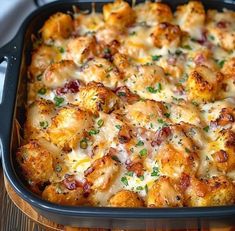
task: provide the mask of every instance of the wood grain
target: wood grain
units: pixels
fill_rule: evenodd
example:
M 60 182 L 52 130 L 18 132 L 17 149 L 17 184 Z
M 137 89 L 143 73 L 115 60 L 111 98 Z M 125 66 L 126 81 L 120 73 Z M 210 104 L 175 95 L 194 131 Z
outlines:
M 4 185 L 3 174 L 1 164 L 0 165 L 0 231 L 45 231 L 47 230 L 43 228 L 31 220 L 25 215 L 13 204 L 6 191 Z

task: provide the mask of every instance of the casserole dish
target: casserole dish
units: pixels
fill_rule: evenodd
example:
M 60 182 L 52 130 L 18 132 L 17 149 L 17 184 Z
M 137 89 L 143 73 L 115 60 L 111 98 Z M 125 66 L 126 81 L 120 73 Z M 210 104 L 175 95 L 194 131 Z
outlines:
M 31 35 L 36 33 L 48 17 L 55 12 L 72 10 L 72 5 L 77 3 L 72 1 L 70 2 L 60 2 L 51 4 L 47 8 L 43 7 L 34 13 L 25 21 L 15 39 L 4 47 L 1 51 L 1 60 L 5 59 L 8 63 L 8 67 L 4 86 L 3 99 L 1 106 L 1 128 L 3 132 L 1 136 L 3 155 L 3 164 L 6 176 L 18 194 L 32 205 L 43 215 L 61 224 L 76 225 L 87 227 L 122 228 L 158 228 L 162 227 L 173 228 L 193 228 L 198 227 L 198 221 L 203 222 L 205 218 L 209 221 L 214 219 L 218 221 L 218 217 L 222 218 L 228 222 L 234 215 L 235 210 L 234 206 L 229 206 L 205 208 L 177 208 L 155 209 L 132 209 L 85 207 L 70 207 L 55 205 L 44 201 L 37 197 L 27 190 L 17 176 L 15 172 L 14 154 L 18 146 L 17 135 L 17 126 L 12 126 L 15 119 L 22 125 L 24 121 L 24 103 L 26 99 L 26 68 L 30 61 L 29 56 L 32 46 L 30 41 Z M 90 10 L 92 4 L 81 1 L 78 5 L 81 10 Z M 226 7 L 230 9 L 235 7 L 230 3 L 223 3 L 218 1 L 218 8 Z M 104 3 L 98 2 L 95 10 L 100 11 Z M 182 1 L 173 4 L 166 2 L 173 8 L 177 5 L 183 3 Z M 214 8 L 213 6 L 203 2 L 206 7 Z

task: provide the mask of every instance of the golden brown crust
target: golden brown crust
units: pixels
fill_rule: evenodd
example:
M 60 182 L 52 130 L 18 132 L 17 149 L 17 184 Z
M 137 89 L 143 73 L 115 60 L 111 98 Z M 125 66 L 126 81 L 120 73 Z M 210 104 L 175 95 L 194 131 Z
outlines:
M 116 193 L 116 194 L 111 197 L 109 201 L 109 205 L 112 207 L 142 207 L 144 206 L 144 202 L 143 201 L 138 195 L 138 194 L 131 191 L 125 190 L 123 190 Z

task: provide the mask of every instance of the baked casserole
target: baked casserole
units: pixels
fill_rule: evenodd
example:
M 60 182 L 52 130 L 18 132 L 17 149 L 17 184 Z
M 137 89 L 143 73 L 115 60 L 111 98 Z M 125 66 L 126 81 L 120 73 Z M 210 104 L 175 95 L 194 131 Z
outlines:
M 230 205 L 235 203 L 235 30 L 235 12 L 225 9 L 221 12 L 214 10 L 206 11 L 200 1 L 191 1 L 184 5 L 179 5 L 174 13 L 167 4 L 156 2 L 146 2 L 131 7 L 127 2 L 118 0 L 103 6 L 103 13 L 83 12 L 76 8 L 72 14 L 59 12 L 51 16 L 44 24 L 37 37 L 33 36 L 34 47 L 28 73 L 28 90 L 27 113 L 24 129 L 24 138 L 16 156 L 21 174 L 30 189 L 44 199 L 56 204 L 78 206 L 83 205 L 121 207 L 188 207 Z

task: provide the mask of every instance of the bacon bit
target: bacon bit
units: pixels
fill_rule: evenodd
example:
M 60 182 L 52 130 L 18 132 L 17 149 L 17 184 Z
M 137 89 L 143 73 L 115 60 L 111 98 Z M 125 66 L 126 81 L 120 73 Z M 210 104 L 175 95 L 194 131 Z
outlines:
M 226 92 L 228 88 L 228 85 L 226 83 L 222 83 L 221 85 L 221 89 Z
M 226 151 L 222 150 L 218 151 L 213 154 L 213 156 L 216 162 L 221 163 L 223 163 L 227 161 L 228 159 L 228 155 Z
M 175 65 L 177 60 L 176 57 L 172 56 L 167 59 L 167 63 L 170 65 Z
M 221 21 L 217 22 L 217 24 L 218 28 L 223 29 L 227 28 L 227 27 L 229 23 L 226 21 Z
M 202 65 L 206 60 L 206 59 L 203 54 L 199 54 L 195 56 L 194 61 L 196 65 Z
M 235 120 L 233 114 L 233 110 L 228 108 L 223 108 L 220 112 L 220 114 L 218 118 L 214 121 L 211 121 L 211 125 L 212 124 L 215 126 L 224 126 L 228 124 L 233 123 Z
M 116 156 L 117 152 L 117 149 L 111 147 L 109 150 L 108 154 L 106 155 L 115 156 Z
M 199 44 L 203 45 L 207 45 L 208 43 L 206 32 L 204 31 L 202 34 L 200 39 L 196 40 Z
M 127 126 L 122 126 L 120 131 L 119 129 L 118 136 L 119 142 L 122 144 L 127 143 L 131 140 L 132 136 L 131 135 L 131 131 Z
M 144 168 L 142 163 L 141 162 L 137 162 L 135 163 L 131 163 L 128 165 L 127 166 L 127 170 L 130 171 L 135 172 L 135 173 L 138 177 L 142 176 L 144 172 Z
M 180 179 L 180 187 L 183 191 L 187 189 L 189 187 L 190 183 L 190 176 L 184 173 L 183 173 Z
M 80 80 L 73 80 L 69 82 L 64 85 L 65 86 L 61 88 L 57 88 L 56 92 L 58 95 L 62 95 L 68 93 L 74 93 L 78 92 L 81 84 L 79 81 Z
M 235 133 L 231 131 L 229 131 L 228 136 L 228 140 L 226 142 L 226 146 L 230 147 L 235 148 Z
M 166 138 L 167 140 L 168 135 L 169 137 L 171 133 L 171 129 L 168 127 L 163 127 L 163 128 L 155 133 L 155 137 L 153 141 L 151 142 L 151 146 L 153 147 L 157 145 L 160 145 Z
M 83 185 L 83 193 L 84 191 L 83 195 L 84 197 L 88 197 L 91 191 L 91 186 L 87 180 L 86 180 L 84 184 Z
M 74 176 L 68 175 L 66 175 L 64 180 L 63 181 L 63 182 L 67 189 L 72 190 L 76 189 L 77 187 L 77 183 L 75 179 L 74 180 Z
M 197 181 L 195 185 L 195 191 L 197 196 L 201 197 L 205 197 L 206 193 L 207 193 L 207 189 L 206 184 L 202 181 Z
M 90 167 L 86 170 L 84 172 L 84 176 L 87 176 L 94 171 L 94 169 L 92 165 L 91 167 Z

